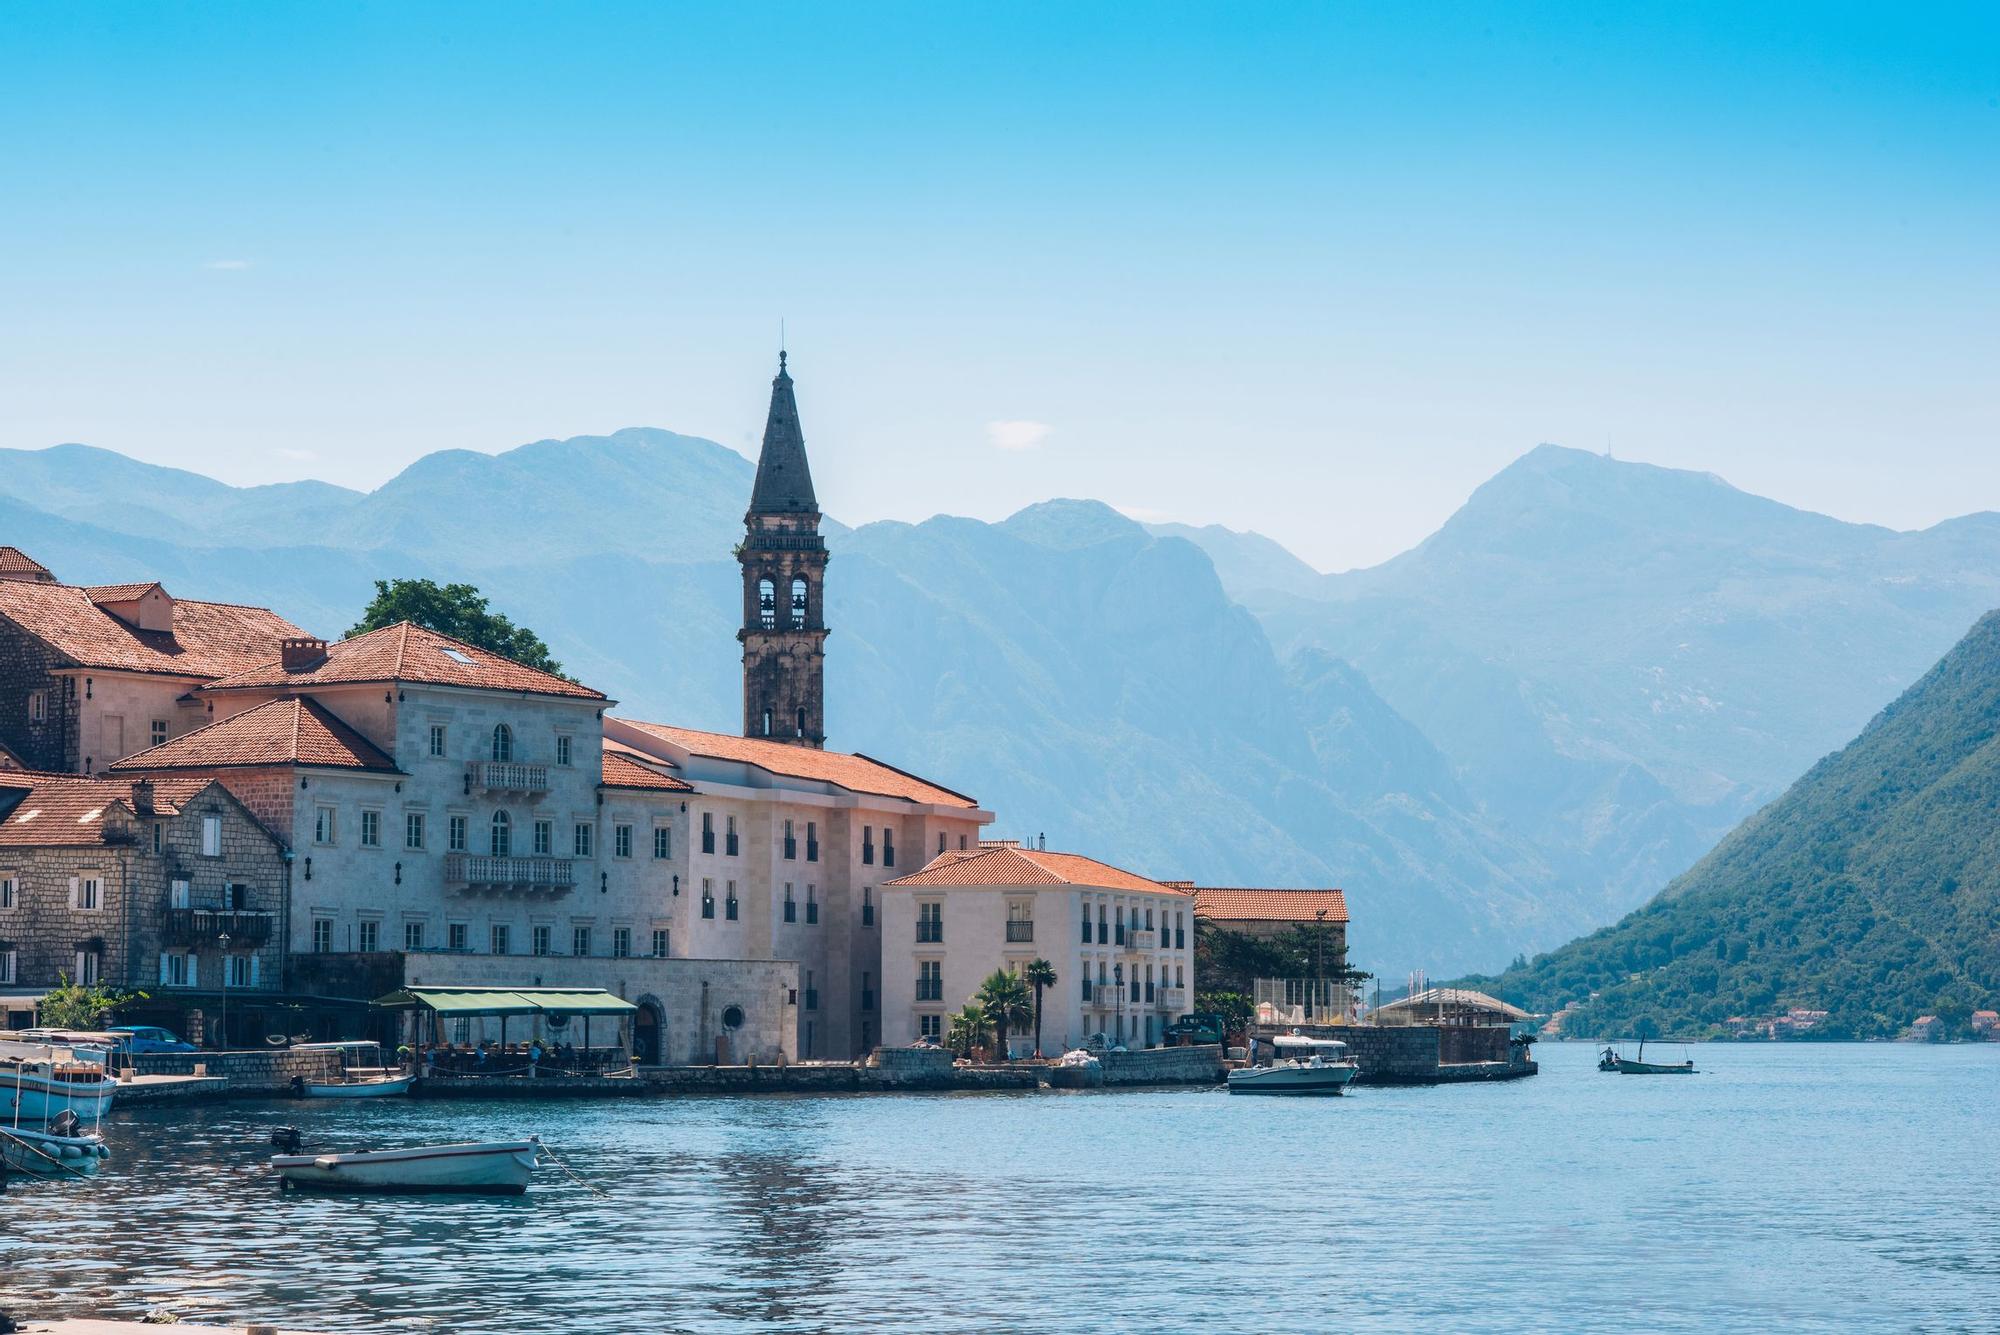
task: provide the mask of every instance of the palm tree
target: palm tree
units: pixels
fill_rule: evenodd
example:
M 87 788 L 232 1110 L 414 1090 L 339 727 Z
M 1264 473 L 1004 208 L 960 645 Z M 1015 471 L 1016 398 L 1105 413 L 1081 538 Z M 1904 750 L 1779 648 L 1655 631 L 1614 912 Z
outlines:
M 1007 1039 L 1010 1030 L 1027 1028 L 1033 1017 L 1028 989 L 1019 976 L 1004 969 L 996 969 L 981 985 L 974 998 L 983 1005 L 985 1015 L 993 1024 L 997 1033 L 996 1045 L 1004 1061 L 1007 1056 Z
M 983 1006 L 975 1001 L 969 1001 L 960 1011 L 951 1016 L 946 1036 L 946 1045 L 961 1056 L 969 1058 L 973 1049 L 983 1045 L 991 1029 L 992 1023 Z
M 1052 987 L 1058 982 L 1058 977 L 1051 963 L 1044 958 L 1036 958 L 1023 967 L 1021 979 L 1034 989 L 1034 1013 L 1035 1055 L 1040 1056 L 1042 1052 L 1043 991 L 1047 987 Z

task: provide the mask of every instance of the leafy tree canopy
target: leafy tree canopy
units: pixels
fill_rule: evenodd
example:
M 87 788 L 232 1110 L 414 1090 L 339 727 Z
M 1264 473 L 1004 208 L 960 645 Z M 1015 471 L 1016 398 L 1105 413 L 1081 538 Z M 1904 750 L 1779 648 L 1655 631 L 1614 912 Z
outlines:
M 375 580 L 376 593 L 357 624 L 345 632 L 349 638 L 404 621 L 459 639 L 527 666 L 559 676 L 565 675 L 544 641 L 530 629 L 514 625 L 507 617 L 491 610 L 487 599 L 472 584 L 442 584 L 426 579 Z
M 36 1008 L 38 1022 L 42 1027 L 79 1030 L 97 1030 L 117 1008 L 130 1002 L 145 999 L 145 993 L 119 991 L 100 983 L 86 987 L 70 980 L 67 975 L 59 975 L 59 985 L 45 994 Z

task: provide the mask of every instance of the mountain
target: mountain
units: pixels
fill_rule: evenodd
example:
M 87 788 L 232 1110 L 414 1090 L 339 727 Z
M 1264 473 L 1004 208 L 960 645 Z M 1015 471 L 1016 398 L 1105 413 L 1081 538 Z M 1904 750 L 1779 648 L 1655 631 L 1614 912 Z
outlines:
M 1372 569 L 1322 577 L 1310 595 L 1244 594 L 1282 654 L 1321 648 L 1347 660 L 1448 758 L 1470 799 L 1548 854 L 1558 875 L 1592 897 L 1605 921 L 1643 901 L 1908 685 L 2000 597 L 2000 516 L 1981 513 L 1911 534 L 1843 522 L 1741 492 L 1717 478 L 1543 445 L 1486 482 L 1440 530 L 1411 551 Z
M 2000 709 L 2000 612 L 1982 618 L 1960 644 L 1844 748 L 1822 760 L 1775 802 L 1748 820 L 1652 903 L 1617 924 L 1478 985 L 1541 1012 L 1579 1003 L 1564 1019 L 1565 1032 L 1589 1035 L 1694 1034 L 1726 1030 L 1732 1017 L 1759 1017 L 1797 1007 L 1829 1012 L 1814 1036 L 1836 1038 L 1889 1037 L 1926 1012 L 1962 1022 L 1972 1009 L 2000 1004 Z
M 1324 579 L 1320 572 L 1262 533 L 1235 531 L 1219 525 L 1194 526 L 1176 523 L 1157 523 L 1144 526 L 1155 536 L 1184 538 L 1198 546 L 1208 555 L 1224 588 L 1237 600 L 1268 593 L 1313 596 L 1319 591 Z

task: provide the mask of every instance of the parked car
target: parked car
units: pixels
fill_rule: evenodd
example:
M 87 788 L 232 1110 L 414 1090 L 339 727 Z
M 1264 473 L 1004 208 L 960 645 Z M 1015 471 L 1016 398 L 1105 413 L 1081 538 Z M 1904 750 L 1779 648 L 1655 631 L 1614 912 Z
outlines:
M 1223 1016 L 1218 1013 L 1193 1013 L 1182 1016 L 1164 1029 L 1164 1038 L 1170 1044 L 1180 1042 L 1184 1036 L 1190 1044 L 1220 1044 L 1224 1040 L 1226 1024 Z
M 106 1032 L 128 1036 L 127 1049 L 135 1055 L 153 1053 L 191 1053 L 198 1050 L 194 1045 L 183 1040 L 171 1031 L 157 1026 L 116 1026 Z

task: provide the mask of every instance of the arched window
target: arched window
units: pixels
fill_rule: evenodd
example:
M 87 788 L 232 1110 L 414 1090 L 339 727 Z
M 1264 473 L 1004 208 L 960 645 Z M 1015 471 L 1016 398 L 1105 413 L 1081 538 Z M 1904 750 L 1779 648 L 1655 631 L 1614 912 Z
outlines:
M 763 711 L 762 724 L 763 735 L 767 737 L 771 736 L 773 729 L 773 711 L 767 708 Z
M 791 582 L 790 625 L 794 628 L 804 628 L 807 623 L 808 589 L 807 582 L 802 578 L 795 577 Z
M 797 711 L 796 721 L 797 735 L 800 739 L 806 737 L 806 710 L 801 706 Z
M 506 762 L 511 760 L 512 754 L 511 729 L 503 723 L 495 726 L 492 733 L 491 758 L 494 762 Z
M 490 829 L 490 852 L 492 856 L 502 857 L 511 856 L 511 821 L 506 811 L 496 811 L 492 818 Z
M 767 630 L 775 629 L 777 622 L 774 582 L 768 578 L 760 578 L 758 582 L 758 614 L 760 628 Z

